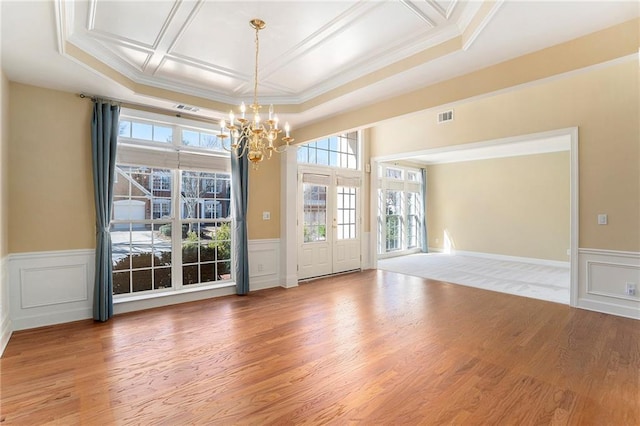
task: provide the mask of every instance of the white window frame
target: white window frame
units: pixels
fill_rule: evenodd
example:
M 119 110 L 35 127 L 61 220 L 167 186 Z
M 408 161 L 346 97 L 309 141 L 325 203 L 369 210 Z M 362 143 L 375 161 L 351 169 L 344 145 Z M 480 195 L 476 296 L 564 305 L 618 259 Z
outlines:
M 178 196 L 182 190 L 182 170 L 212 173 L 230 173 L 230 153 L 181 144 L 181 129 L 212 134 L 218 133 L 219 127 L 191 120 L 123 108 L 119 120 L 155 124 L 173 129 L 172 142 L 161 142 L 123 137 L 119 137 L 117 155 L 117 164 L 169 169 L 173 183 L 172 194 L 174 193 L 171 217 L 154 219 L 153 206 L 151 208 L 151 219 L 145 219 L 144 223 L 171 223 L 173 230 L 180 230 L 184 221 L 213 222 L 229 222 L 232 228 L 233 219 L 230 212 L 229 219 L 221 218 L 207 219 L 203 217 L 196 219 L 182 219 L 182 197 Z M 233 279 L 206 283 L 183 285 L 182 266 L 182 243 L 181 232 L 177 232 L 180 237 L 172 238 L 172 288 L 151 290 L 113 295 L 114 304 L 121 301 L 136 300 L 164 296 L 168 293 L 178 294 L 198 290 L 208 290 L 235 286 Z M 130 221 L 119 221 L 111 220 L 112 224 L 130 223 Z M 155 175 L 152 175 L 151 189 L 155 187 Z M 235 260 L 231 255 L 231 271 L 233 271 Z M 231 254 L 235 251 L 232 245 Z M 162 191 L 166 189 L 154 189 Z
M 422 175 L 420 169 L 394 164 L 380 163 L 378 167 L 378 193 L 376 209 L 378 213 L 378 221 L 376 228 L 378 245 L 377 250 L 377 258 L 381 259 L 420 252 L 422 250 L 420 238 L 421 238 L 420 226 L 423 226 L 425 211 L 421 212 L 422 216 L 418 215 L 410 215 L 418 217 L 418 228 L 416 237 L 417 243 L 415 247 L 409 247 L 409 218 L 410 214 L 408 193 L 417 193 L 419 202 L 422 195 Z M 402 233 L 401 246 L 398 250 L 387 251 L 386 246 L 386 209 L 379 204 L 386 201 L 387 191 L 396 191 L 401 192 L 401 219 Z M 387 175 L 388 170 L 402 170 L 402 178 L 388 177 Z M 420 204 L 416 207 L 420 208 Z

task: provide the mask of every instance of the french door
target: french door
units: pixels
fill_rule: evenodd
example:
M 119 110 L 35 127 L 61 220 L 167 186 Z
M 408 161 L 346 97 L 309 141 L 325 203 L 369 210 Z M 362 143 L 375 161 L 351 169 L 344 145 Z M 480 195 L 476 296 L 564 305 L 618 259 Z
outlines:
M 361 265 L 361 247 L 360 192 L 361 180 L 359 174 L 346 172 L 304 170 L 299 173 L 299 183 L 298 250 L 298 279 L 304 279 L 359 269 Z

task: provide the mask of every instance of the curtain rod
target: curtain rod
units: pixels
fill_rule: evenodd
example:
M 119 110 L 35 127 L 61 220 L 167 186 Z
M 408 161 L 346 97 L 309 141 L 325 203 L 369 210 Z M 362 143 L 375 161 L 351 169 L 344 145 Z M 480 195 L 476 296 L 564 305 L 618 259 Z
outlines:
M 182 112 L 173 111 L 147 105 L 135 103 L 104 97 L 79 93 L 78 96 L 82 99 L 88 99 L 94 102 L 101 100 L 120 105 L 121 107 L 145 111 L 147 112 L 156 113 L 164 115 L 168 115 L 198 121 L 209 124 L 217 124 L 218 120 L 191 114 L 186 114 Z

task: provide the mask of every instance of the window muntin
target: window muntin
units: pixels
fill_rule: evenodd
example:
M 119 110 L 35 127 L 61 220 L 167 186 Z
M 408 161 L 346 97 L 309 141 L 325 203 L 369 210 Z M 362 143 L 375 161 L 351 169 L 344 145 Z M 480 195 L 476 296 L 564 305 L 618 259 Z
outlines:
M 231 188 L 230 181 L 230 175 L 226 173 L 212 173 L 193 171 L 182 171 L 181 197 L 182 209 L 180 221 L 184 233 L 182 240 L 182 285 L 190 285 L 230 279 L 231 249 L 230 218 L 231 220 L 230 197 Z M 201 219 L 213 219 L 204 223 Z
M 182 239 L 182 285 L 190 285 L 231 279 L 231 243 L 230 222 L 223 221 L 205 222 L 199 222 L 185 221 L 182 228 L 186 230 L 186 234 Z
M 167 169 L 158 169 L 142 166 L 130 166 L 118 165 L 115 172 L 121 177 L 114 186 L 114 206 L 111 225 L 113 279 L 113 291 L 114 295 L 165 289 L 171 287 L 172 246 L 170 236 L 171 224 L 170 220 L 171 210 L 170 200 L 172 195 L 171 177 Z M 167 190 L 154 190 L 154 176 L 165 176 L 169 178 Z
M 297 151 L 297 155 L 298 163 L 312 164 L 324 166 L 352 169 L 354 170 L 358 169 L 359 157 L 359 147 L 358 132 L 352 132 L 334 136 L 298 146 Z
M 349 187 L 339 186 L 336 188 L 337 196 L 337 216 L 336 220 L 337 232 L 337 240 L 353 239 L 357 238 L 356 213 L 356 187 Z

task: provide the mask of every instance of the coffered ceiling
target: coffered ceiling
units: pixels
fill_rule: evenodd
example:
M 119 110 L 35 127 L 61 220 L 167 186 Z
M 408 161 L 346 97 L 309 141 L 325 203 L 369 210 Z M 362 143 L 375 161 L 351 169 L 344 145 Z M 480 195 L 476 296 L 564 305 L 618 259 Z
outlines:
M 459 75 L 619 23 L 638 16 L 638 2 L 557 2 L 428 0 L 366 1 L 218 1 L 168 0 L 124 1 L 102 0 L 76 1 L 53 0 L 49 1 L 2 2 L 2 66 L 10 80 L 170 109 L 181 103 L 199 109 L 195 114 L 215 116 L 244 101 L 251 102 L 255 61 L 254 32 L 248 21 L 257 17 L 266 21 L 266 28 L 260 32 L 259 95 L 260 103 L 273 103 L 295 124 L 299 125 Z

